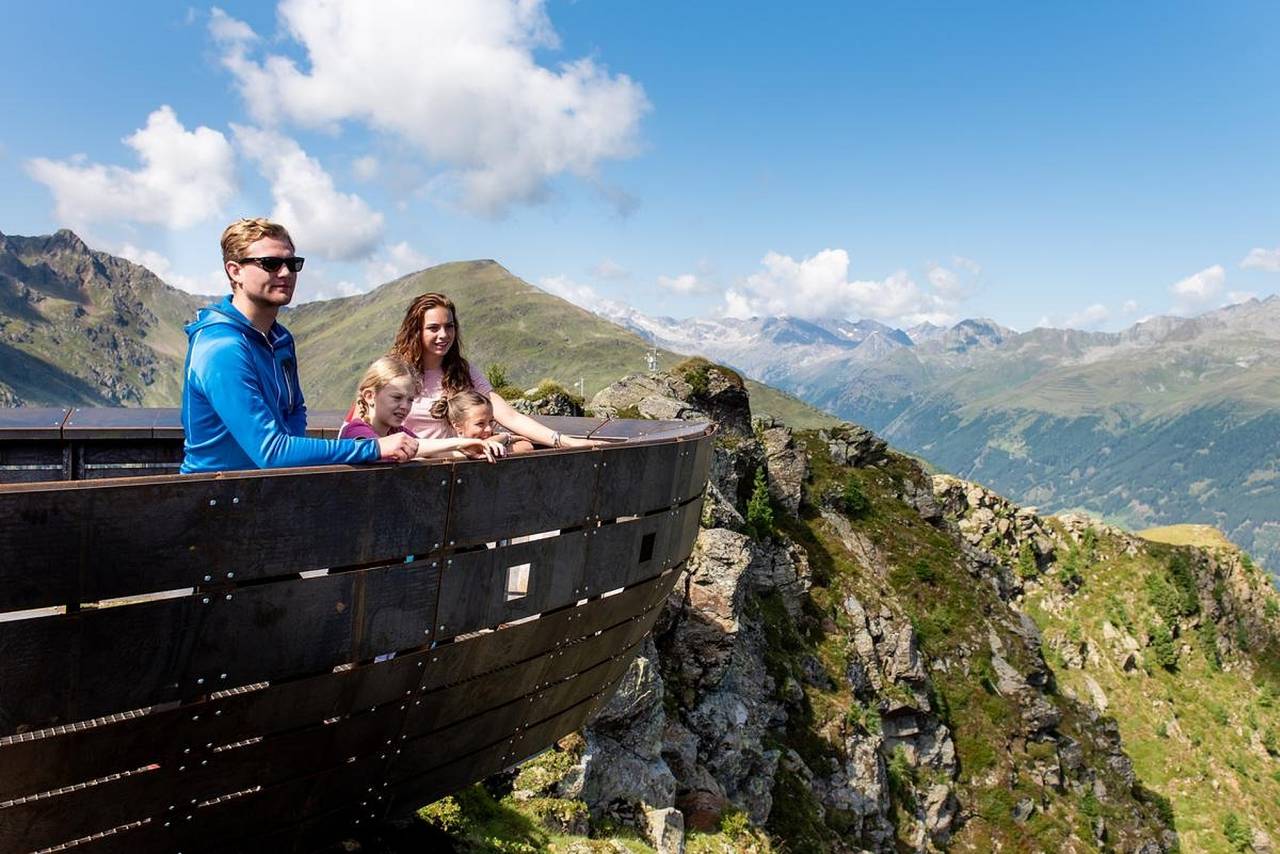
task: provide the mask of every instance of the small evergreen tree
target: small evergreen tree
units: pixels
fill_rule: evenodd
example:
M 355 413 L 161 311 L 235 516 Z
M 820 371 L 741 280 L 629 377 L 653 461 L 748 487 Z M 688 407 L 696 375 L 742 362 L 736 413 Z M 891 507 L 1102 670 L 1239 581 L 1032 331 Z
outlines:
M 861 518 L 870 510 L 870 501 L 866 495 L 861 482 L 856 476 L 850 475 L 845 484 L 841 496 L 845 512 L 851 518 Z
M 767 479 L 763 468 L 758 468 L 755 475 L 752 494 L 747 505 L 746 522 L 751 535 L 758 540 L 763 540 L 771 535 L 774 527 L 774 515 L 768 488 Z
M 1029 579 L 1035 577 L 1038 573 L 1038 565 L 1034 549 L 1030 542 L 1024 542 L 1020 547 L 1017 560 L 1016 569 L 1018 576 L 1024 579 Z
M 1152 623 L 1147 627 L 1150 638 L 1149 645 L 1153 652 L 1157 663 L 1165 669 L 1172 672 L 1176 670 L 1178 661 L 1177 650 L 1171 633 L 1166 625 L 1162 622 L 1157 621 Z

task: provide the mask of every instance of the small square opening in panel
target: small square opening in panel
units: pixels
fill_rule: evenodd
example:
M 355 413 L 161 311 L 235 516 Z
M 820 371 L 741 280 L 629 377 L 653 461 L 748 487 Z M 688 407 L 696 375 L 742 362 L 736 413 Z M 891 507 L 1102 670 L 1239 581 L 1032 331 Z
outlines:
M 644 563 L 652 559 L 653 555 L 656 536 L 656 532 L 650 532 L 643 536 L 640 544 L 639 563 Z
M 525 597 L 528 592 L 528 586 L 531 567 L 530 563 L 514 565 L 507 568 L 506 585 L 506 600 L 510 601 Z

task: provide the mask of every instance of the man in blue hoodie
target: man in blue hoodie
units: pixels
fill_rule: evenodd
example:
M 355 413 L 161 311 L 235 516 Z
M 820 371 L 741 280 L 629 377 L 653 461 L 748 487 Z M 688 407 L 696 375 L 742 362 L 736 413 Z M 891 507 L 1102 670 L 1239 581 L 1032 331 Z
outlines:
M 375 440 L 329 440 L 306 437 L 306 409 L 298 379 L 297 359 L 291 334 L 276 321 L 280 308 L 290 303 L 304 259 L 295 255 L 293 242 L 285 228 L 264 218 L 238 220 L 224 231 L 221 242 L 224 266 L 233 293 L 199 312 L 196 321 L 185 328 L 190 342 L 184 373 L 182 419 L 185 435 L 183 473 L 346 463 L 399 462 L 414 458 L 418 440 L 402 432 Z

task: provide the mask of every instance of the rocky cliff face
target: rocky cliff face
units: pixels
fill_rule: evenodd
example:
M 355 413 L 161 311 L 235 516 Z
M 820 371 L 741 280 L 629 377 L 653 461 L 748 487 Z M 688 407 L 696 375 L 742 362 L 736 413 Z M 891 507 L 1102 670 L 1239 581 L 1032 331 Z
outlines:
M 931 476 L 855 425 L 799 435 L 782 425 L 758 421 L 750 434 L 727 430 L 720 439 L 696 551 L 653 636 L 607 709 L 560 751 L 530 764 L 560 769 L 517 797 L 584 802 L 594 826 L 635 826 L 661 851 L 681 851 L 686 835 L 743 825 L 764 831 L 747 846 L 796 850 L 1074 850 L 1169 851 L 1179 849 L 1178 794 L 1154 789 L 1129 754 L 1127 723 L 1109 715 L 1100 676 L 1074 677 L 1093 657 L 1141 673 L 1148 636 L 1097 640 L 1115 649 L 1096 653 L 1063 619 L 1045 615 L 1048 607 L 1064 614 L 1091 594 L 1104 560 L 1141 561 L 1154 545 L 1083 519 L 1046 519 L 972 483 Z M 1259 572 L 1243 570 L 1225 556 L 1212 557 L 1194 573 L 1206 620 L 1248 626 L 1250 644 L 1271 643 L 1276 631 L 1263 603 L 1273 598 Z M 691 416 L 708 408 L 679 377 L 659 375 L 631 377 L 596 397 L 596 408 Z M 775 521 L 765 534 L 749 509 L 755 470 L 765 471 Z M 1245 645 L 1218 638 L 1221 666 L 1258 676 Z
M 1279 601 L 1261 573 L 1237 552 L 1163 547 L 1081 517 L 1045 518 L 978 485 L 943 476 L 932 477 L 859 426 L 800 434 L 772 421 L 756 421 L 751 431 L 727 430 L 720 436 L 696 549 L 653 635 L 610 703 L 582 733 L 523 767 L 511 796 L 515 803 L 574 805 L 595 835 L 630 826 L 660 851 L 709 850 L 868 851 L 1002 850 L 1163 852 L 1218 849 L 1245 834 L 1255 850 L 1271 850 L 1266 829 L 1280 823 L 1280 710 L 1276 709 Z M 708 401 L 679 376 L 629 377 L 591 402 L 605 412 L 706 413 Z M 745 401 L 735 423 L 751 423 Z

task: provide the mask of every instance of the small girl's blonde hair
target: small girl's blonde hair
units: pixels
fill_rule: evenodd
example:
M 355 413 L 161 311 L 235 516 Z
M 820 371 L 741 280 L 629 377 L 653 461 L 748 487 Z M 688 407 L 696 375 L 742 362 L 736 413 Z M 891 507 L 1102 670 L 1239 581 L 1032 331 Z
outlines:
M 469 388 L 441 398 L 432 406 L 431 415 L 435 418 L 442 418 L 455 425 L 462 422 L 470 411 L 479 406 L 492 407 L 491 401 L 487 396 Z
M 416 391 L 420 387 L 421 379 L 417 371 L 405 361 L 395 356 L 386 355 L 373 362 L 362 377 L 356 389 L 355 412 L 360 419 L 367 421 L 369 414 L 369 407 L 363 396 L 364 390 L 372 390 L 375 394 L 390 382 L 407 376 L 411 378 Z

